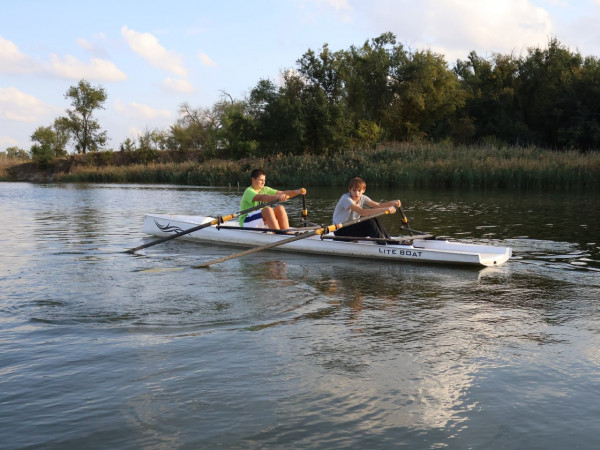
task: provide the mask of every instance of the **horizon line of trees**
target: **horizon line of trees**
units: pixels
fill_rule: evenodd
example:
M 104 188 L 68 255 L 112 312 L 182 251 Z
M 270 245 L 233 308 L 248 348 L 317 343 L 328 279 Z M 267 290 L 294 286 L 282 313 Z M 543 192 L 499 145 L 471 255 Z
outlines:
M 166 130 L 148 130 L 136 140 L 128 138 L 119 147 L 120 151 L 152 153 L 161 150 L 202 151 L 205 156 L 232 159 L 281 153 L 335 153 L 350 147 L 371 147 L 381 141 L 413 141 L 450 142 L 456 144 L 500 144 L 541 147 L 550 149 L 591 151 L 600 148 L 600 60 L 592 56 L 584 57 L 578 52 L 572 52 L 555 38 L 550 39 L 546 48 L 531 47 L 524 56 L 495 54 L 486 59 L 473 52 L 450 68 L 442 55 L 426 50 L 409 51 L 397 42 L 394 34 L 387 32 L 358 46 L 334 52 L 325 43 L 318 53 L 310 49 L 298 59 L 296 68 L 284 71 L 279 85 L 268 79 L 260 79 L 246 99 L 236 100 L 224 92 L 222 98 L 210 108 L 194 108 L 185 102 L 180 108 L 180 118 Z M 104 88 L 92 86 L 82 79 L 77 86 L 71 86 L 65 95 L 73 107 L 50 127 L 39 127 L 32 135 L 31 157 L 65 156 L 68 141 L 79 154 L 103 149 L 108 138 L 93 116 L 94 110 L 102 108 L 107 97 Z M 6 153 L 17 154 L 21 150 L 11 146 Z

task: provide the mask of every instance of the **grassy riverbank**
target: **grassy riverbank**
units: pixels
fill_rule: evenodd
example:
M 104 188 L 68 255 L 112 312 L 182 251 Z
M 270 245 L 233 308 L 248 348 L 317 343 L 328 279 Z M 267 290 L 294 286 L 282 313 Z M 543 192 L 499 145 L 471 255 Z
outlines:
M 244 186 L 248 184 L 250 170 L 261 166 L 267 173 L 270 186 L 345 186 L 352 177 L 361 176 L 371 185 L 403 187 L 527 188 L 600 190 L 600 152 L 552 151 L 534 148 L 482 146 L 476 147 L 456 146 L 440 144 L 386 144 L 371 150 L 352 150 L 336 155 L 279 155 L 269 158 L 246 159 L 238 161 L 212 160 L 203 161 L 199 158 L 182 162 L 158 161 L 142 164 L 115 165 L 107 163 L 111 158 L 98 156 L 78 159 L 67 174 L 56 174 L 55 180 L 67 182 L 146 183 L 163 183 L 187 185 Z

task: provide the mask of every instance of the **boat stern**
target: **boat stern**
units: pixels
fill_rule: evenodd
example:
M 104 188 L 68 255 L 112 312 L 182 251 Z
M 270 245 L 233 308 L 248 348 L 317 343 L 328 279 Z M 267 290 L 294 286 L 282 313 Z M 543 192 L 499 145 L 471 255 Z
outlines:
M 491 253 L 480 253 L 479 257 L 480 259 L 480 263 L 484 266 L 491 267 L 500 265 L 506 262 L 511 258 L 512 254 L 512 248 L 508 247 L 499 247 L 494 250 L 498 250 Z

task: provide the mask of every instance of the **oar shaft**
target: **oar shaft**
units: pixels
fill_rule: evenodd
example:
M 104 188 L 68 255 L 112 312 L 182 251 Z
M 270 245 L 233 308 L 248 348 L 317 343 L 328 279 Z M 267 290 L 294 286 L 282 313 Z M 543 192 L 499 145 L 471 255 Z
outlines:
M 193 268 L 204 268 L 214 264 L 266 250 L 315 235 L 320 235 L 335 231 L 341 228 L 375 218 L 382 215 L 389 214 L 389 210 L 381 213 L 369 216 L 364 216 L 348 222 L 340 224 L 334 224 L 324 227 L 319 228 L 313 231 L 303 233 L 294 237 L 277 241 L 263 246 L 250 249 L 237 253 L 210 261 L 204 263 L 199 265 L 193 266 Z
M 242 257 L 247 255 L 265 250 L 279 246 L 288 243 L 309 237 L 317 234 L 315 229 L 315 231 L 308 232 L 291 238 L 280 241 L 277 241 L 267 245 L 250 249 L 245 251 L 230 255 L 207 262 L 199 265 L 193 266 L 193 268 L 202 268 L 207 267 L 211 265 L 219 263 L 232 259 Z
M 421 234 L 417 236 L 404 237 L 400 236 L 393 238 L 378 238 L 364 237 L 342 236 L 322 236 L 322 239 L 327 239 L 343 241 L 357 241 L 376 242 L 393 244 L 397 245 L 402 243 L 411 242 L 415 240 L 429 240 L 436 239 L 436 236 L 431 234 Z
M 262 204 L 231 214 L 215 219 L 211 221 L 182 231 L 136 247 L 125 251 L 125 253 L 134 253 L 142 249 L 159 244 L 164 242 L 208 227 L 216 224 L 225 222 L 240 216 L 274 204 L 281 201 L 278 199 L 267 203 Z
M 302 195 L 302 205 L 301 220 L 306 221 L 307 219 L 308 213 L 306 205 L 306 197 L 304 193 Z
M 139 246 L 125 251 L 127 253 L 134 253 L 142 249 L 162 243 L 169 240 L 174 239 L 183 235 L 188 234 L 193 232 L 207 227 L 219 223 L 219 219 L 215 219 L 211 221 L 191 228 L 159 239 Z M 223 221 L 230 220 L 233 216 L 233 215 L 221 217 Z
M 268 228 L 252 227 L 226 226 L 226 225 L 217 227 L 220 229 L 242 231 L 251 231 L 255 232 L 257 231 L 265 233 L 270 232 L 277 234 L 295 234 L 302 233 L 307 231 L 311 231 L 317 228 L 322 227 L 322 225 L 316 225 L 314 226 L 305 227 L 299 228 L 277 229 Z
M 415 230 L 404 226 L 399 229 L 406 231 L 411 235 L 413 234 L 411 233 L 415 233 L 419 235 L 425 235 L 430 233 L 426 232 Z

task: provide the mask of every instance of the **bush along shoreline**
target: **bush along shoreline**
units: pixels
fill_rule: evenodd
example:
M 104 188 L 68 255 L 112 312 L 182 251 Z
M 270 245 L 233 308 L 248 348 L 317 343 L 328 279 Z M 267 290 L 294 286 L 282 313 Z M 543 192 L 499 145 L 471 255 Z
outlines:
M 100 152 L 83 155 L 72 155 L 66 160 L 57 160 L 42 168 L 30 163 L 7 168 L 4 178 L 16 181 L 131 183 L 219 186 L 247 185 L 252 168 L 261 167 L 267 172 L 271 185 L 334 186 L 345 186 L 351 177 L 360 176 L 368 181 L 370 185 L 395 187 L 496 188 L 564 190 L 600 190 L 600 152 L 554 151 L 531 147 L 461 146 L 441 144 L 427 144 L 393 143 L 379 145 L 375 148 L 366 150 L 349 150 L 332 155 L 322 154 L 287 155 L 280 154 L 264 158 L 249 158 L 236 161 L 212 159 L 204 161 L 200 151 L 187 153 L 186 158 L 173 158 L 173 152 L 158 152 L 151 161 L 137 162 L 134 157 L 123 158 L 120 152 Z

